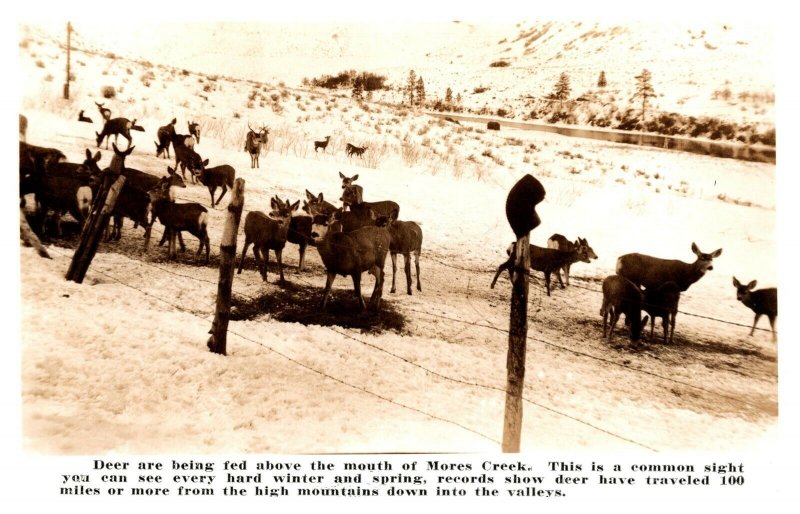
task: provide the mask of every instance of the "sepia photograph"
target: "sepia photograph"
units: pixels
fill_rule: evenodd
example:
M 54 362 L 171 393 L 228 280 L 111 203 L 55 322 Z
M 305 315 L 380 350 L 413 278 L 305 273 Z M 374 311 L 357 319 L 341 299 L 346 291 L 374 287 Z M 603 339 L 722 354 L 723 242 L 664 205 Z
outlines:
M 146 22 L 96 16 L 20 17 L 16 27 L 16 105 L 19 115 L 19 382 L 22 452 L 37 456 L 219 454 L 501 454 L 505 452 L 750 452 L 779 445 L 779 351 L 783 324 L 778 312 L 779 268 L 775 25 L 720 11 L 713 17 L 552 16 L 459 17 L 456 11 L 449 18 L 308 18 L 153 18 Z

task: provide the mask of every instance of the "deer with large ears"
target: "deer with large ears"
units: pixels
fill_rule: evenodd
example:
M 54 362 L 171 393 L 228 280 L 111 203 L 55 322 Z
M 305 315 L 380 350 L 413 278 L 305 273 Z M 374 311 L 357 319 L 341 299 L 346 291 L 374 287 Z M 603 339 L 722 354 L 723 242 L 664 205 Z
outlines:
M 690 248 L 697 258 L 694 263 L 687 263 L 677 260 L 668 260 L 637 253 L 626 254 L 618 258 L 616 266 L 616 273 L 628 279 L 638 286 L 650 289 L 659 287 L 663 284 L 671 281 L 676 283 L 681 291 L 685 291 L 694 283 L 701 279 L 706 272 L 713 269 L 713 260 L 721 255 L 722 248 L 710 253 L 702 253 L 694 242 Z
M 105 123 L 101 133 L 96 133 L 97 148 L 99 148 L 103 140 L 106 139 L 106 149 L 108 149 L 108 144 L 111 136 L 115 136 L 115 145 L 118 141 L 118 136 L 121 135 L 128 140 L 128 147 L 131 147 L 132 141 L 130 133 L 131 128 L 136 124 L 136 118 L 132 121 L 125 118 L 115 118 L 105 122 Z
M 775 322 L 777 315 L 777 288 L 766 288 L 758 290 L 754 290 L 757 284 L 756 280 L 751 281 L 746 286 L 742 284 L 733 276 L 733 284 L 737 291 L 737 299 L 756 313 L 753 324 L 751 329 L 750 336 L 753 336 L 756 325 L 762 315 L 766 315 L 769 320 L 772 332 L 773 341 L 776 341 Z
M 103 103 L 94 102 L 98 108 L 99 113 L 100 112 L 102 117 L 105 123 L 111 119 L 111 110 L 105 107 L 104 107 Z
M 259 156 L 261 152 L 262 146 L 266 145 L 268 141 L 269 128 L 264 126 L 258 131 L 256 131 L 248 124 L 249 131 L 246 136 L 245 149 L 251 156 L 251 168 L 259 168 Z

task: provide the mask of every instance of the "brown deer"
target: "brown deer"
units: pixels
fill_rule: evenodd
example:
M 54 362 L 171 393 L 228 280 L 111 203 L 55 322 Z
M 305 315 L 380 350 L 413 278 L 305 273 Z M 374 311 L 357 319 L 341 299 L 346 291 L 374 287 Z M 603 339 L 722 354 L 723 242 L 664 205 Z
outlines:
M 247 214 L 244 227 L 245 241 L 239 266 L 238 273 L 242 272 L 244 260 L 249 246 L 253 244 L 253 251 L 257 266 L 263 280 L 267 282 L 267 267 L 269 263 L 269 251 L 274 250 L 279 267 L 280 283 L 285 282 L 282 259 L 282 252 L 287 241 L 291 217 L 299 206 L 299 200 L 291 205 L 288 200 L 284 202 L 275 197 L 271 199 L 271 210 L 269 216 L 260 211 L 252 211 Z
M 737 291 L 737 300 L 741 302 L 752 310 L 755 314 L 753 326 L 749 335 L 753 336 L 756 325 L 762 315 L 766 315 L 769 320 L 772 333 L 772 340 L 776 341 L 775 322 L 777 315 L 777 288 L 766 288 L 758 290 L 754 290 L 757 284 L 756 279 L 745 285 L 741 283 L 733 276 L 733 284 Z
M 383 289 L 385 260 L 390 247 L 391 237 L 387 229 L 375 226 L 368 226 L 349 232 L 343 232 L 341 222 L 337 221 L 330 222 L 330 217 L 321 217 L 320 222 L 315 218 L 312 234 L 315 240 L 318 251 L 327 271 L 327 278 L 320 309 L 326 308 L 330 292 L 336 275 L 352 276 L 354 291 L 359 301 L 361 311 L 367 307 L 361 294 L 361 275 L 366 271 L 376 277 L 376 283 L 369 304 L 370 310 L 379 310 Z
M 553 234 L 548 240 L 547 244 L 548 248 L 555 249 L 563 251 L 578 250 L 582 247 L 585 247 L 585 252 L 590 260 L 598 259 L 597 255 L 589 244 L 587 239 L 579 237 L 574 243 L 569 241 L 566 237 L 560 234 Z M 558 277 L 559 283 L 563 284 L 561 280 L 561 270 L 563 269 L 565 277 L 566 285 L 569 286 L 569 279 L 571 266 L 575 262 L 569 262 L 556 271 Z
M 323 151 L 324 154 L 329 143 L 330 139 L 331 136 L 326 136 L 324 140 L 322 141 L 316 141 L 314 142 L 315 148 L 315 154 L 320 147 Z
M 578 261 L 589 262 L 588 254 L 585 247 L 567 251 L 539 247 L 535 245 L 530 245 L 530 266 L 531 270 L 544 272 L 547 295 L 551 297 L 551 274 L 561 268 L 568 262 L 576 262 Z M 509 257 L 507 261 L 499 266 L 490 287 L 494 288 L 495 284 L 503 270 L 508 270 L 511 281 L 513 272 L 516 250 L 516 243 L 512 243 L 507 250 Z M 560 275 L 557 274 L 561 287 L 564 288 L 564 284 L 561 282 Z
M 350 185 L 344 187 L 343 195 L 340 199 L 343 203 L 343 209 L 349 208 L 352 211 L 364 211 L 368 209 L 372 210 L 377 218 L 384 217 L 390 220 L 398 220 L 400 205 L 393 201 L 389 200 L 374 202 L 364 202 L 362 195 L 363 189 L 359 186 L 351 183 Z M 352 180 L 358 177 L 356 174 Z M 343 178 L 345 177 L 340 173 Z
M 323 193 L 320 193 L 316 196 L 306 189 L 307 201 L 304 201 L 303 210 L 312 216 L 319 215 L 329 215 L 338 209 L 334 205 L 324 200 Z
M 176 118 L 173 118 L 170 123 L 159 128 L 157 132 L 156 152 L 156 158 L 164 154 L 166 158 L 170 158 L 169 151 L 169 147 L 172 142 L 174 137 L 176 134 L 175 129 L 175 125 L 177 122 Z
M 207 209 L 198 203 L 176 203 L 170 200 L 169 185 L 169 180 L 162 180 L 159 186 L 149 192 L 153 215 L 165 226 L 165 235 L 169 234 L 168 257 L 173 260 L 177 257 L 176 238 L 183 231 L 187 231 L 196 236 L 200 242 L 197 252 L 197 258 L 201 255 L 203 248 L 205 248 L 205 262 L 208 263 L 210 258 L 210 244 L 207 230 L 208 220 Z M 181 248 L 185 248 L 181 239 Z
M 111 118 L 111 110 L 107 108 L 101 103 L 95 102 L 96 106 L 98 107 L 98 111 L 99 111 L 104 122 L 108 122 Z
M 78 120 L 80 122 L 89 123 L 93 123 L 92 119 L 84 115 L 84 110 L 80 110 Z
M 114 144 L 118 144 L 118 136 L 121 135 L 127 139 L 129 148 L 131 147 L 132 141 L 130 133 L 131 128 L 135 125 L 136 121 L 135 119 L 132 121 L 125 118 L 115 118 L 105 122 L 102 132 L 96 134 L 97 147 L 99 148 L 103 140 L 106 139 L 106 149 L 108 149 L 109 140 L 112 134 L 115 138 Z
M 641 338 L 641 331 L 648 321 L 648 317 L 641 318 L 642 305 L 644 300 L 642 291 L 633 283 L 627 279 L 618 275 L 612 275 L 605 279 L 602 286 L 603 298 L 600 314 L 603 318 L 603 338 L 607 333 L 607 325 L 610 319 L 610 329 L 607 336 L 608 342 L 611 342 L 616 323 L 621 315 L 625 313 L 626 323 L 630 329 L 630 340 L 636 344 Z
M 250 155 L 251 159 L 251 168 L 259 168 L 259 157 L 262 147 L 267 144 L 268 140 L 269 129 L 263 126 L 258 132 L 256 131 L 248 124 L 249 131 L 246 136 L 245 149 Z
M 664 335 L 663 340 L 665 344 L 668 342 L 672 344 L 674 334 L 676 319 L 680 297 L 680 290 L 678 286 L 675 282 L 670 281 L 656 288 L 645 289 L 642 307 L 650 316 L 650 339 L 653 340 L 655 318 L 659 317 L 662 318 L 662 324 Z
M 200 123 L 192 122 L 186 122 L 188 123 L 188 127 L 190 134 L 191 135 L 195 138 L 197 143 L 199 144 L 200 142 L 201 128 L 199 124 Z
M 410 254 L 413 253 L 415 257 L 415 263 L 417 282 L 417 290 L 421 292 L 420 271 L 419 259 L 420 257 L 423 234 L 419 225 L 412 221 L 404 221 L 394 220 L 389 222 L 387 227 L 391 237 L 390 252 L 392 263 L 392 286 L 390 292 L 395 294 L 396 290 L 395 282 L 397 263 L 397 255 L 401 253 L 404 257 L 404 269 L 407 281 L 407 294 L 412 296 L 412 282 L 410 262 Z
M 677 260 L 667 260 L 637 253 L 626 254 L 618 258 L 616 266 L 616 273 L 627 278 L 639 287 L 650 288 L 656 288 L 667 282 L 675 282 L 681 291 L 685 291 L 694 283 L 701 279 L 707 271 L 713 270 L 713 259 L 719 257 L 722 252 L 721 248 L 711 253 L 704 253 L 700 251 L 696 244 L 692 243 L 691 250 L 697 257 L 696 261 L 690 264 Z

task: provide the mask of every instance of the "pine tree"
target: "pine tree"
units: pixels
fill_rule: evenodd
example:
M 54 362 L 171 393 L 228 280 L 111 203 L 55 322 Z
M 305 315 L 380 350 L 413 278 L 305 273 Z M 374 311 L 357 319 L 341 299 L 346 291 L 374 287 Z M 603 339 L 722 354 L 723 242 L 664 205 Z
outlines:
M 424 107 L 425 101 L 425 88 L 423 78 L 420 76 L 417 81 L 416 88 L 416 104 Z
M 647 106 L 647 99 L 656 96 L 651 82 L 652 80 L 652 75 L 647 69 L 643 69 L 640 75 L 635 77 L 637 81 L 635 94 L 633 96 L 633 100 L 640 97 L 642 101 L 642 106 L 641 123 L 645 122 Z
M 564 100 L 568 99 L 571 91 L 570 84 L 570 80 L 568 75 L 566 72 L 562 72 L 553 92 L 552 97 L 560 101 L 560 109 L 563 109 L 563 104 Z
M 600 88 L 605 88 L 607 85 L 607 79 L 606 81 L 605 71 L 601 71 L 598 79 L 597 86 Z
M 404 92 L 404 96 L 407 101 L 409 106 L 413 106 L 415 102 L 415 91 L 417 79 L 416 74 L 414 70 L 410 70 L 407 83 Z

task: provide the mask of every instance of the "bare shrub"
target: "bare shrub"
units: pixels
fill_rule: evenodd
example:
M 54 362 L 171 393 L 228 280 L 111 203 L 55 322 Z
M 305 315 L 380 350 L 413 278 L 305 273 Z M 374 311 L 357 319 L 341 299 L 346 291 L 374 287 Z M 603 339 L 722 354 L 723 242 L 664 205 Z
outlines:
M 101 89 L 101 94 L 103 98 L 110 99 L 115 98 L 117 93 L 116 92 L 115 88 L 112 86 L 103 86 Z

